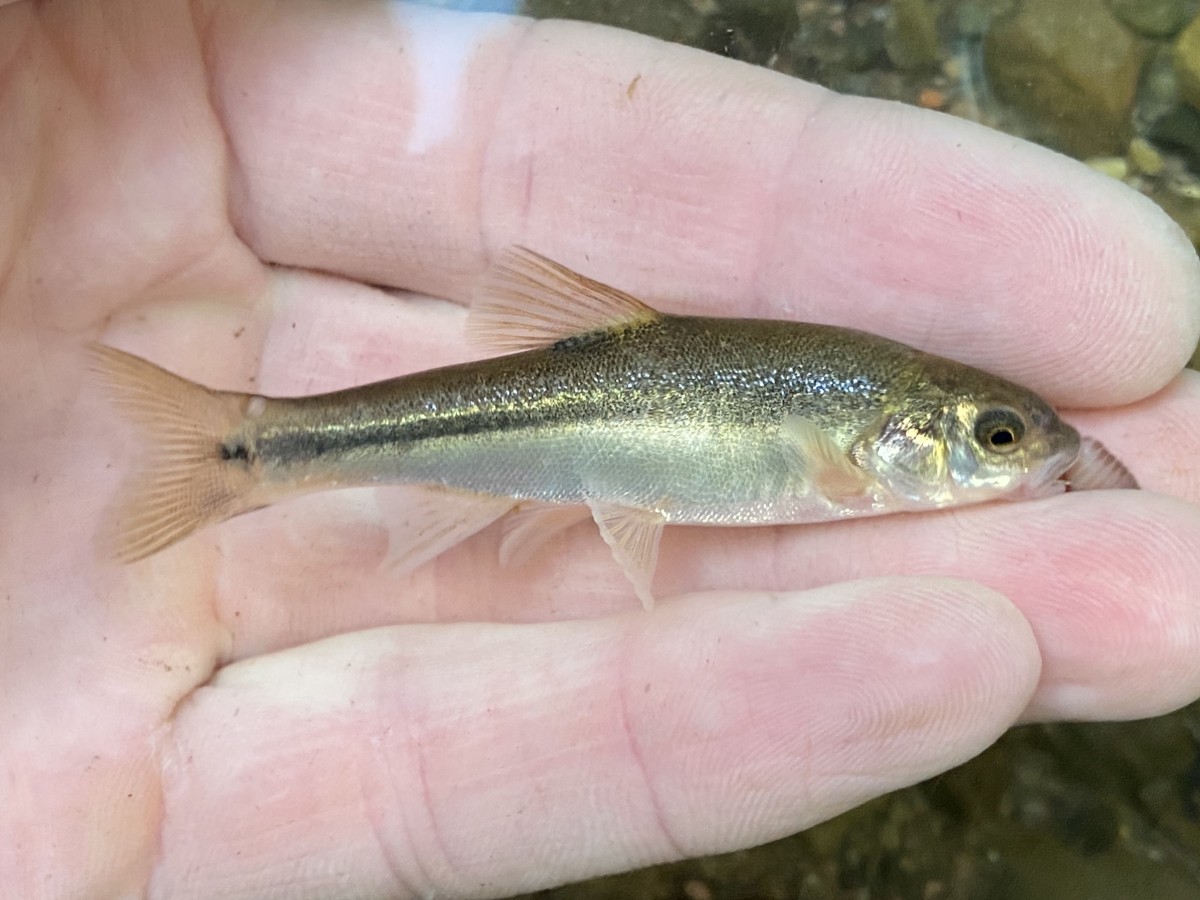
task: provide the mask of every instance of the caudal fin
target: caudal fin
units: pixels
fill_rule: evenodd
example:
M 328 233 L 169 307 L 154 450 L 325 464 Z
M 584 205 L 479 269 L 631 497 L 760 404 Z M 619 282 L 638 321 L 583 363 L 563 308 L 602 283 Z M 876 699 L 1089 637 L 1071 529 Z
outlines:
M 258 506 L 254 496 L 259 483 L 254 464 L 243 447 L 231 438 L 243 420 L 247 395 L 209 390 L 135 356 L 101 345 L 91 346 L 91 369 L 108 389 L 115 406 L 139 427 L 146 444 L 142 469 L 125 483 L 98 536 L 101 552 L 123 563 L 137 561 L 178 541 L 196 530 Z

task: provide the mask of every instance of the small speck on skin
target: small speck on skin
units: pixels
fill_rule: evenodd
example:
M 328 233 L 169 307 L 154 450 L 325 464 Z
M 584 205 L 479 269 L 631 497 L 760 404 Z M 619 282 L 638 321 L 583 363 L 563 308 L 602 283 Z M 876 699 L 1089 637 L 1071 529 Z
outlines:
M 630 82 L 626 89 L 626 95 L 629 100 L 633 100 L 634 94 L 642 76 L 639 72 Z
M 245 331 L 245 326 L 241 326 L 233 332 L 233 338 L 236 339 L 240 338 Z

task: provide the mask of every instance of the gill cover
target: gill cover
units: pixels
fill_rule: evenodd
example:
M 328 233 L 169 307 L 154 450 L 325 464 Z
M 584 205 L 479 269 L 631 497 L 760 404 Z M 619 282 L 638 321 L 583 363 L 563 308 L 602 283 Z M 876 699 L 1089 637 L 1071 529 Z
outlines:
M 861 438 L 853 453 L 897 499 L 914 503 L 939 505 L 953 500 L 948 465 L 950 452 L 947 435 L 954 416 L 943 405 L 916 408 L 885 416 L 878 430 Z

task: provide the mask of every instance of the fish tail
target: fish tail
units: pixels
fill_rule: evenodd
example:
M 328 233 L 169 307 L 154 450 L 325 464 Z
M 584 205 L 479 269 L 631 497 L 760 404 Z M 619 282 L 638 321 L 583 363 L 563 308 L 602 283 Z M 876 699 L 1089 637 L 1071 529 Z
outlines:
M 135 356 L 101 345 L 90 347 L 91 368 L 110 393 L 114 405 L 140 429 L 147 445 L 143 467 L 126 483 L 96 537 L 101 553 L 122 563 L 137 561 L 178 541 L 202 527 L 260 506 L 258 465 L 248 452 L 246 442 L 237 438 L 250 395 L 210 390 Z

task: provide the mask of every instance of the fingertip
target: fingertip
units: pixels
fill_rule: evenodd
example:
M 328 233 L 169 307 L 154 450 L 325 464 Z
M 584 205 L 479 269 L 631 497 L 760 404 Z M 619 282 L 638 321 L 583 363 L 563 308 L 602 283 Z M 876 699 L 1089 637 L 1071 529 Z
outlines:
M 797 156 L 806 163 L 785 173 L 781 193 L 807 199 L 788 208 L 765 258 L 780 287 L 789 283 L 812 305 L 856 318 L 849 322 L 985 368 L 1031 386 L 1058 404 L 1100 406 L 1131 402 L 1161 388 L 1187 360 L 1200 333 L 1200 263 L 1182 230 L 1151 201 L 1126 186 L 1060 154 L 979 125 L 929 111 L 857 97 L 835 97 L 801 135 Z
M 1045 661 L 1041 684 L 1022 720 L 1126 720 L 1165 714 L 1195 700 L 1200 693 L 1200 608 L 1195 601 L 1194 574 L 1200 567 L 1200 513 L 1193 504 L 1141 491 L 1100 491 L 1071 495 L 1039 527 L 1056 539 L 1039 563 L 1054 575 L 1022 603 L 1034 627 Z M 1001 560 L 1012 557 L 1012 548 L 996 543 L 994 552 Z
M 1070 411 L 1067 420 L 1084 434 L 1098 439 L 1130 469 L 1144 490 L 1173 495 L 1195 503 L 1200 502 L 1200 468 L 1192 463 L 1196 447 L 1200 445 L 1200 373 L 1186 368 L 1163 390 L 1139 403 L 1114 410 Z
M 644 767 L 653 774 L 654 791 L 675 841 L 690 853 L 710 853 L 772 839 L 828 818 L 871 797 L 940 772 L 982 751 L 1019 717 L 1036 688 L 1040 670 L 1038 648 L 1028 623 L 1004 596 L 974 583 L 945 579 L 884 578 L 796 593 L 695 595 L 662 605 L 659 624 L 639 627 L 638 650 L 629 654 L 629 696 L 647 700 L 631 705 L 630 719 Z M 719 821 L 712 820 L 712 809 L 725 811 Z

